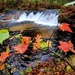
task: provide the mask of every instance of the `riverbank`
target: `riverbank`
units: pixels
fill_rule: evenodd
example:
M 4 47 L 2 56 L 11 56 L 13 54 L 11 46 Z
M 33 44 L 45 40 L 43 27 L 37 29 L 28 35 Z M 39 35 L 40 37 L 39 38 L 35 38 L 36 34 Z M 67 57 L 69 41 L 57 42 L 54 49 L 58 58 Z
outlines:
M 68 2 L 71 2 L 68 0 L 64 1 L 66 0 L 61 1 L 61 0 L 60 1 L 58 0 L 53 1 L 55 0 L 43 0 L 45 1 L 41 0 L 8 0 L 10 1 L 6 0 L 0 0 L 0 12 L 6 11 L 11 9 L 18 10 L 38 10 L 51 9 L 60 9 L 61 7 L 62 6 Z

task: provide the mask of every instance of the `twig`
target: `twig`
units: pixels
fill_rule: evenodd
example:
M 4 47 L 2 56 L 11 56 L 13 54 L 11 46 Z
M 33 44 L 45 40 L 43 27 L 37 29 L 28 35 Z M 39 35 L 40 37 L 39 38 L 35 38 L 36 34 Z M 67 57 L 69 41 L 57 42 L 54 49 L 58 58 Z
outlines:
M 61 56 L 55 52 L 51 50 L 50 51 L 49 45 L 50 41 L 49 39 L 48 46 L 48 50 L 56 55 L 63 60 L 75 71 L 75 68 L 66 60 Z M 51 40 L 51 37 L 56 30 L 58 26 L 58 24 L 55 28 L 55 30 L 54 28 L 51 34 L 50 37 Z
M 75 71 L 75 68 L 65 59 L 55 52 L 49 49 L 48 50 L 56 55 L 63 60 Z

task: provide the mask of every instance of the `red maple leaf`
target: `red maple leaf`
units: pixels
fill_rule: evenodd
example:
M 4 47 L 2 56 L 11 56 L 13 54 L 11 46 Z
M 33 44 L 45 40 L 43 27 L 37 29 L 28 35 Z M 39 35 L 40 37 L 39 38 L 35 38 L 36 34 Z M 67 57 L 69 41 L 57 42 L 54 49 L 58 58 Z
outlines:
M 22 38 L 22 43 L 16 46 L 13 46 L 14 50 L 22 54 L 28 49 L 28 46 L 30 42 L 31 38 L 29 37 L 25 37 L 27 36 L 23 37 Z
M 7 52 L 2 52 L 0 58 L 0 62 L 3 63 L 4 63 L 4 62 L 9 55 L 9 53 Z
M 67 52 L 72 49 L 74 49 L 73 44 L 72 45 L 71 41 L 66 42 L 60 41 L 59 40 L 60 46 L 57 47 L 59 48 L 65 52 Z
M 68 23 L 63 23 L 58 27 L 63 31 L 67 31 L 73 33 L 71 29 L 70 28 Z
M 14 50 L 22 54 L 28 49 L 28 45 L 26 44 L 19 44 L 21 45 L 13 46 Z

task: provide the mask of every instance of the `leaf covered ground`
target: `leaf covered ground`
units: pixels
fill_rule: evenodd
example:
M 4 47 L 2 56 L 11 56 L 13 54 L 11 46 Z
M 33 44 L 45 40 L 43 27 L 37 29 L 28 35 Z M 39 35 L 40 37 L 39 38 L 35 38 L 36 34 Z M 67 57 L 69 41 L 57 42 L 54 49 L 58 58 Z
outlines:
M 6 30 L 6 33 L 5 30 L 6 29 L 1 30 L 0 35 L 1 33 L 0 37 L 2 37 L 5 39 L 1 39 L 0 46 L 0 75 L 75 75 L 74 69 L 75 70 L 73 66 L 72 66 L 68 63 L 65 61 L 68 60 L 66 56 L 66 60 L 65 57 L 63 54 L 67 54 L 67 52 L 72 51 L 70 52 L 75 53 L 74 46 L 71 40 L 66 41 L 60 40 L 57 42 L 59 43 L 58 46 L 55 47 L 59 49 L 57 52 L 53 47 L 53 41 L 57 41 L 51 38 L 42 38 L 40 34 L 35 35 L 37 36 L 32 37 L 28 36 L 24 36 L 22 33 L 24 32 L 22 31 L 16 31 L 10 32 Z M 63 33 L 65 32 L 69 32 L 67 33 L 73 34 L 73 32 L 70 27 L 70 25 L 66 23 L 62 23 L 59 27 L 59 28 Z M 6 38 L 4 35 L 4 34 L 7 36 Z

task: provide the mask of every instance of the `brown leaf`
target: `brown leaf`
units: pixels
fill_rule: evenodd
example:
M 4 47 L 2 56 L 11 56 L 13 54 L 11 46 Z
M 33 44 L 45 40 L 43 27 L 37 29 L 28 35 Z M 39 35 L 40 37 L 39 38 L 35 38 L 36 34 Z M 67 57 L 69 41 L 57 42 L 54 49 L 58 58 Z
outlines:
M 41 72 L 36 75 L 43 75 L 43 72 Z

